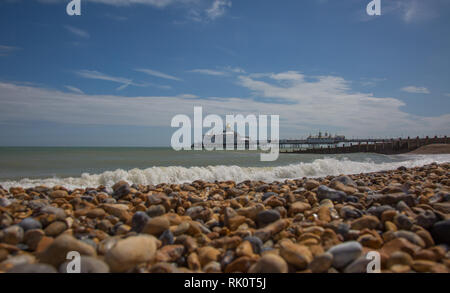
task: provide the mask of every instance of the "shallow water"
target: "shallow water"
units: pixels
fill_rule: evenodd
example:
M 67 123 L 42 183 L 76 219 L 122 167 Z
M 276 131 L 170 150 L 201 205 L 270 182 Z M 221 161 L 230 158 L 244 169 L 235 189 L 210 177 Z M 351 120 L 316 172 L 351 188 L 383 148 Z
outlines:
M 210 181 L 219 180 L 256 180 L 273 181 L 291 178 L 316 177 L 329 175 L 350 174 L 394 169 L 400 166 L 413 167 L 436 162 L 450 162 L 450 155 L 401 155 L 391 156 L 364 153 L 333 155 L 299 154 L 280 154 L 278 160 L 273 162 L 261 162 L 259 153 L 246 151 L 223 151 L 219 152 L 197 151 L 176 152 L 168 148 L 71 148 L 27 147 L 15 148 L 0 148 L 0 185 L 6 188 L 19 185 L 26 187 L 44 184 L 48 186 L 61 185 L 72 188 L 79 187 L 94 187 L 101 184 L 109 186 L 119 180 L 126 180 L 131 183 L 148 184 L 189 182 L 199 179 Z

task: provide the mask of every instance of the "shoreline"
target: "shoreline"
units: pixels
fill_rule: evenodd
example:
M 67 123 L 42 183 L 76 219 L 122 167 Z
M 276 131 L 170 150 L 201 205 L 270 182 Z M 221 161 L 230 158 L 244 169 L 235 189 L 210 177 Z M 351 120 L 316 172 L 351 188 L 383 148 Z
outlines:
M 418 154 L 420 155 L 424 155 L 443 154 L 450 154 L 450 144 L 430 144 L 432 145 L 427 145 L 406 154 L 416 155 Z
M 104 187 L 69 190 L 61 186 L 50 188 L 45 187 L 0 189 L 0 272 L 66 272 L 66 254 L 70 251 L 80 251 L 82 272 L 250 272 L 254 273 L 281 272 L 329 273 L 342 272 L 358 273 L 366 271 L 368 261 L 364 255 L 374 250 L 381 256 L 381 272 L 450 272 L 450 255 L 448 249 L 450 242 L 450 163 L 411 168 L 401 167 L 395 170 L 361 174 L 290 180 L 268 183 L 257 181 L 246 181 L 239 183 L 229 181 L 212 183 L 197 181 L 187 184 L 160 184 L 155 186 L 131 185 L 123 181 L 115 184 L 110 193 Z
M 294 161 L 280 162 L 281 165 L 258 166 L 218 165 L 192 166 L 167 166 L 144 168 L 113 169 L 89 173 L 80 171 L 79 175 L 43 176 L 36 175 L 32 176 L 23 175 L 19 177 L 9 178 L 5 177 L 0 181 L 0 185 L 7 189 L 15 187 L 31 188 L 42 185 L 49 187 L 62 186 L 68 189 L 85 188 L 95 188 L 101 185 L 111 188 L 116 182 L 122 180 L 127 181 L 130 185 L 137 184 L 147 185 L 192 183 L 197 180 L 203 180 L 209 182 L 233 180 L 237 183 L 248 180 L 270 182 L 276 181 L 293 180 L 306 177 L 311 178 L 317 178 L 342 174 L 351 175 L 392 170 L 402 166 L 409 168 L 418 167 L 436 162 L 440 164 L 450 162 L 450 154 L 406 154 L 389 158 L 380 157 L 362 156 L 355 154 L 352 156 L 343 156 L 339 157 L 329 156 L 314 158 L 299 158 L 300 161 Z

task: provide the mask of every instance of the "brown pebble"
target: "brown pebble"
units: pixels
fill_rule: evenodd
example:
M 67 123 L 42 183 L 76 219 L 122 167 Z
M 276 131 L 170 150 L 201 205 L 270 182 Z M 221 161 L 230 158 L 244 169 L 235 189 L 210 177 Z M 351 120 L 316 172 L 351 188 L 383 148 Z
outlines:
M 149 234 L 157 236 L 161 235 L 165 230 L 169 229 L 170 225 L 170 224 L 169 220 L 165 217 L 164 216 L 160 216 L 158 217 L 152 218 L 147 222 L 142 231 L 142 233 Z
M 267 254 L 263 256 L 249 269 L 249 273 L 287 273 L 288 271 L 288 266 L 285 260 L 279 256 L 275 254 Z
M 207 247 L 202 247 L 198 249 L 198 254 L 199 260 L 202 266 L 204 266 L 211 262 L 213 262 L 217 261 L 219 256 L 221 253 L 219 250 L 212 247 L 205 246 Z
M 59 235 L 67 229 L 67 224 L 64 222 L 59 221 L 55 221 L 49 225 L 44 229 L 45 234 L 50 237 L 55 237 Z

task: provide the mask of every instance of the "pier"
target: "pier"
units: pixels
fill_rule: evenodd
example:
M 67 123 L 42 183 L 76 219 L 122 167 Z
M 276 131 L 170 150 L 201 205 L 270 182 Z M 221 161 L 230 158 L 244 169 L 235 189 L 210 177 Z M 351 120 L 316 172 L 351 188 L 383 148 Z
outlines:
M 450 143 L 450 139 L 446 136 L 442 137 L 436 137 L 414 138 L 409 138 L 373 139 L 353 139 L 343 138 L 334 140 L 320 141 L 312 141 L 311 139 L 301 140 L 289 140 L 287 139 L 279 141 L 280 147 L 280 153 L 313 154 L 332 154 L 355 153 L 359 153 L 363 152 L 370 153 L 376 153 L 389 155 L 407 153 L 415 150 L 423 146 L 433 144 L 446 144 Z

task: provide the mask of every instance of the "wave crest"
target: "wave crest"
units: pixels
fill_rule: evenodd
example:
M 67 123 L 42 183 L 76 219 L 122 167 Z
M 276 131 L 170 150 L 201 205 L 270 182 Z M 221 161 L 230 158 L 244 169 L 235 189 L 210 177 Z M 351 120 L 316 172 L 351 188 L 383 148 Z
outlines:
M 20 186 L 26 188 L 41 185 L 50 186 L 61 185 L 72 189 L 77 188 L 96 187 L 100 185 L 110 186 L 123 179 L 131 184 L 135 183 L 145 185 L 165 183 L 185 183 L 197 180 L 212 181 L 223 181 L 232 180 L 238 182 L 249 180 L 259 180 L 268 182 L 307 177 L 319 177 L 331 175 L 367 173 L 395 169 L 401 166 L 409 168 L 418 167 L 435 162 L 442 163 L 450 161 L 450 155 L 440 155 L 438 156 L 417 156 L 405 158 L 406 160 L 400 162 L 376 163 L 372 161 L 360 162 L 344 159 L 340 160 L 333 158 L 318 159 L 310 163 L 302 163 L 273 167 L 250 167 L 228 166 L 186 167 L 175 166 L 171 167 L 154 167 L 146 169 L 140 169 L 107 171 L 100 174 L 92 174 L 84 173 L 79 177 L 36 179 L 24 179 L 16 181 L 5 181 L 0 183 L 5 188 Z

